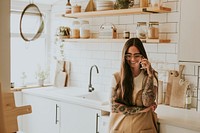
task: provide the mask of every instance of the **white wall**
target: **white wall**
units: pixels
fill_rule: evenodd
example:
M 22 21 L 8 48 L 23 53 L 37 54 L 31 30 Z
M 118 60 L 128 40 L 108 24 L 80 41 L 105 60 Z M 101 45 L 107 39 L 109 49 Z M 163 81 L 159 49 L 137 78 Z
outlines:
M 91 26 L 90 27 L 92 34 L 91 36 L 93 37 L 97 36 L 100 25 L 106 22 L 111 22 L 117 27 L 118 37 L 122 39 L 122 34 L 124 30 L 128 30 L 135 36 L 136 23 L 140 21 L 159 21 L 160 25 L 160 38 L 167 39 L 171 39 L 171 43 L 166 43 L 156 44 L 158 43 L 144 44 L 144 45 L 148 54 L 149 59 L 151 62 L 153 67 L 158 71 L 159 75 L 159 80 L 164 81 L 164 91 L 166 87 L 166 83 L 168 79 L 168 70 L 178 70 L 178 47 L 179 31 L 180 5 L 179 0 L 163 0 L 163 5 L 172 9 L 171 13 L 154 14 L 140 15 L 123 15 L 119 16 L 97 17 L 87 18 L 89 21 Z M 65 50 L 65 55 L 66 59 L 71 61 L 72 65 L 71 76 L 71 86 L 77 86 L 84 87 L 87 89 L 89 77 L 89 70 L 92 65 L 95 64 L 99 67 L 100 74 L 96 74 L 96 70 L 93 70 L 93 74 L 92 83 L 96 90 L 110 91 L 109 87 L 111 82 L 112 75 L 115 71 L 119 71 L 121 54 L 121 51 L 124 44 L 122 43 L 102 43 L 98 42 L 94 43 L 80 42 L 64 42 Z M 57 14 L 65 14 L 65 1 L 60 1 L 55 5 L 53 7 L 52 14 L 52 26 L 54 30 L 51 38 L 55 38 L 55 29 L 59 26 L 71 26 L 72 19 L 63 18 L 59 18 L 54 15 Z M 192 63 L 187 63 L 184 72 L 186 79 L 190 80 L 194 89 L 196 89 L 197 83 L 197 65 Z M 77 3 L 82 5 L 82 9 L 83 11 L 87 3 L 83 0 L 74 0 L 72 4 L 73 5 Z M 52 46 L 54 46 L 54 39 L 52 39 Z M 195 102 L 192 104 L 196 104 Z

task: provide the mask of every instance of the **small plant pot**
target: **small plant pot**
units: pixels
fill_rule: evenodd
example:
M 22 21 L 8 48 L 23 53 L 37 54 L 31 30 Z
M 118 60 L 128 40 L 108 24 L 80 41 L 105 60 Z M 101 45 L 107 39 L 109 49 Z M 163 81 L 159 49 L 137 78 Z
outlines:
M 40 86 L 44 86 L 44 79 L 39 79 L 38 82 L 39 87 Z

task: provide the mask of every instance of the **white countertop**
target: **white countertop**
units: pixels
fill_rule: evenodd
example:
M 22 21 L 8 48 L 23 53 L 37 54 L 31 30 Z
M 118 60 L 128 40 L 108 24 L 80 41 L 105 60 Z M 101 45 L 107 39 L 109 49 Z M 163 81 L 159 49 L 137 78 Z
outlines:
M 43 88 L 25 89 L 21 91 L 24 93 L 39 96 L 55 100 L 63 102 L 66 102 L 88 107 L 100 110 L 109 112 L 110 110 L 110 105 L 106 105 L 96 104 L 89 102 L 84 101 L 83 99 L 77 98 L 78 97 L 74 95 L 77 95 L 87 93 L 85 88 L 85 91 L 82 89 L 74 87 L 64 88 L 66 89 L 61 88 L 49 87 L 41 87 Z M 157 107 L 156 112 L 158 114 L 159 122 L 165 124 L 172 125 L 178 127 L 184 128 L 200 132 L 200 112 L 196 112 L 193 108 L 193 110 L 189 110 L 180 108 L 176 108 L 164 105 L 158 105 L 158 109 Z M 62 92 L 62 94 L 56 93 L 54 92 L 59 91 L 59 88 Z
M 165 124 L 167 124 L 175 126 L 192 130 L 199 131 L 200 133 L 200 112 L 198 112 L 193 109 L 190 110 L 181 108 L 175 108 L 170 106 L 162 105 L 158 105 L 158 109 L 157 107 L 156 112 L 158 114 L 159 122 Z

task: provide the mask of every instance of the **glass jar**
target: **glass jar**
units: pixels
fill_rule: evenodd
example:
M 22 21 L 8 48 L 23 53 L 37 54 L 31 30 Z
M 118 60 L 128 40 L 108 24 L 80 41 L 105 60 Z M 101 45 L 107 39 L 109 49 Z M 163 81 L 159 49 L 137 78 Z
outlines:
M 162 0 L 151 0 L 151 6 L 154 7 L 158 7 L 162 6 Z
M 148 38 L 151 39 L 159 39 L 159 22 L 149 22 L 148 33 Z
M 147 33 L 147 26 L 146 22 L 137 22 L 136 33 L 136 37 L 140 39 L 146 39 Z
M 85 38 L 90 38 L 90 32 L 89 21 L 83 20 L 81 21 L 80 32 L 80 38 L 82 38 L 87 39 Z
M 123 34 L 123 38 L 125 39 L 129 39 L 130 37 L 130 32 L 128 31 L 124 31 Z
M 73 22 L 71 30 L 71 38 L 80 38 L 80 22 L 76 20 L 74 21 Z
M 149 4 L 148 0 L 140 0 L 140 7 L 148 7 L 149 5 Z

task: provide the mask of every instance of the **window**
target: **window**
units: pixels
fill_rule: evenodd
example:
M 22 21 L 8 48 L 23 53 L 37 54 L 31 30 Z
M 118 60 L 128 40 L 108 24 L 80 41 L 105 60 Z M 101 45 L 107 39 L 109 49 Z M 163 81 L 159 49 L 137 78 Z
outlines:
M 21 12 L 17 12 L 13 11 L 11 13 L 11 63 L 11 82 L 14 82 L 15 86 L 35 85 L 37 82 L 36 76 L 35 74 L 38 69 L 39 65 L 42 69 L 47 69 L 49 66 L 47 60 L 48 54 L 47 56 L 48 44 L 48 37 L 45 33 L 45 28 L 49 26 L 45 25 L 44 32 L 39 38 L 34 41 L 29 42 L 25 42 L 20 36 L 19 27 Z M 32 33 L 32 29 L 31 31 L 28 24 L 27 27 L 26 32 L 30 34 Z M 48 20 L 43 20 L 46 21 Z

